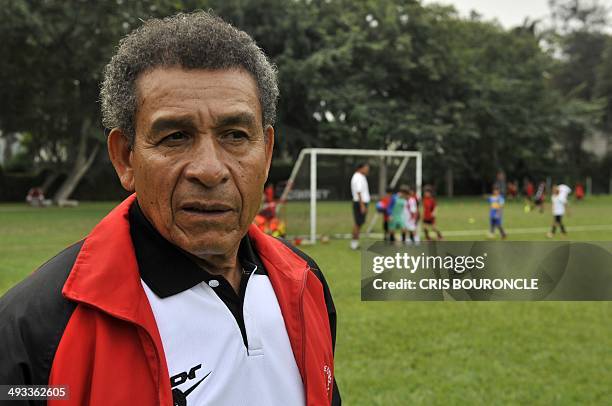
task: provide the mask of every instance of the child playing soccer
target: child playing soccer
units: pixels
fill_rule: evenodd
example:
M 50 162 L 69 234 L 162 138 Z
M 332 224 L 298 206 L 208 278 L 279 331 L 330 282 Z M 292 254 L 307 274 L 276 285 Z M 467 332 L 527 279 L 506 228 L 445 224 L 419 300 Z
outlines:
M 428 241 L 432 240 L 429 233 L 430 229 L 437 234 L 437 239 L 442 240 L 443 238 L 441 232 L 436 228 L 435 224 L 436 202 L 435 198 L 433 196 L 432 189 L 430 185 L 424 187 L 423 208 L 423 226 L 425 237 Z
M 416 233 L 418 224 L 419 216 L 418 200 L 416 194 L 412 188 L 408 187 L 404 187 L 404 193 L 407 197 L 407 203 L 405 207 L 405 221 L 406 229 L 408 232 L 411 243 L 415 243 L 418 242 Z M 406 241 L 405 236 L 404 235 L 402 241 Z
M 562 190 L 559 186 L 554 186 L 552 191 L 551 202 L 552 200 L 553 223 L 551 229 L 551 231 L 547 233 L 547 238 L 552 238 L 556 231 L 556 226 L 558 225 L 562 234 L 565 235 L 567 234 L 564 226 L 562 222 L 562 218 L 566 211 L 567 197 L 562 194 Z
M 489 237 L 492 238 L 494 237 L 495 229 L 499 229 L 502 239 L 505 239 L 507 235 L 506 234 L 502 226 L 502 212 L 505 201 L 503 197 L 500 193 L 500 190 L 498 186 L 494 186 L 492 195 L 488 199 L 490 207 L 490 230 Z
M 384 241 L 393 241 L 392 234 L 389 230 L 389 219 L 390 215 L 388 209 L 392 203 L 393 193 L 392 189 L 388 188 L 386 191 L 386 195 L 376 204 L 376 208 L 378 212 L 380 212 L 383 216 L 383 221 Z
M 584 188 L 582 184 L 583 183 L 578 182 L 576 185 L 575 190 L 575 194 L 576 200 L 580 201 L 581 200 L 584 198 L 585 194 Z
M 566 202 L 567 202 L 569 194 L 571 194 L 572 190 L 570 187 L 564 184 L 559 184 L 558 186 L 557 184 L 558 193 L 562 200 L 564 200 Z
M 389 216 L 389 227 L 390 241 L 398 241 L 395 237 L 395 232 L 399 231 L 402 232 L 403 240 L 405 240 L 405 233 L 406 227 L 404 213 L 405 207 L 407 203 L 404 192 L 400 189 L 400 191 L 393 196 L 391 200 L 391 203 L 387 209 Z
M 534 199 L 535 205 L 535 206 L 539 208 L 540 213 L 543 213 L 544 209 L 544 202 L 546 191 L 546 185 L 543 181 L 539 183 Z

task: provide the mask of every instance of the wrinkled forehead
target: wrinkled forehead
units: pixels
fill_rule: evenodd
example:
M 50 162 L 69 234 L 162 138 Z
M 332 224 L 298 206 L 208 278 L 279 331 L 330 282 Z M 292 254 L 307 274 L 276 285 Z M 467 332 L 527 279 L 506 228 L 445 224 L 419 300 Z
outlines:
M 256 126 L 262 127 L 262 108 L 260 102 L 256 83 L 251 74 L 241 69 L 208 70 L 200 69 L 186 69 L 174 66 L 153 69 L 140 75 L 136 81 L 137 106 L 136 111 L 136 127 L 142 126 L 162 116 L 178 116 L 187 117 L 191 115 L 201 120 L 216 120 L 218 116 L 236 115 L 245 116 L 251 115 Z
M 259 102 L 260 93 L 255 79 L 251 73 L 246 70 L 241 68 L 213 69 L 204 69 L 196 68 L 190 69 L 175 65 L 170 66 L 160 66 L 149 69 L 139 74 L 135 81 L 135 88 L 137 99 L 137 104 L 141 105 L 152 91 L 158 91 L 157 96 L 165 93 L 170 89 L 181 89 L 185 91 L 191 90 L 194 91 L 201 89 L 214 88 L 240 89 L 248 93 L 251 97 Z M 261 110 L 261 105 L 256 106 Z

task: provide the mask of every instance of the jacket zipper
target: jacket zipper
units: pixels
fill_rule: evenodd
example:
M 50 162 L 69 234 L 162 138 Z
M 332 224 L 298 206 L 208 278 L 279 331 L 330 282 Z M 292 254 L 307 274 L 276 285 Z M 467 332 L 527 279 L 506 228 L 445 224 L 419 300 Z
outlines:
M 299 310 L 301 326 L 302 340 L 302 366 L 304 369 L 304 386 L 305 404 L 308 405 L 308 396 L 307 377 L 308 375 L 306 365 L 306 333 L 305 328 L 304 305 L 304 294 L 306 287 L 306 283 L 310 267 L 307 267 L 304 271 L 303 275 L 304 275 L 301 289 L 299 298 L 300 300 Z

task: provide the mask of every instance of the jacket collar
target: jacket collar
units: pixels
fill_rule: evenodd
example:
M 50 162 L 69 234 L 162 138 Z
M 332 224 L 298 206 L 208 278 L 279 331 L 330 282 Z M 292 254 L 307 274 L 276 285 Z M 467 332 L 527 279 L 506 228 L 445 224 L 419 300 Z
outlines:
M 182 250 L 164 238 L 145 217 L 137 200 L 131 206 L 129 211 L 130 234 L 135 250 L 136 258 L 141 278 L 158 297 L 165 298 L 187 290 L 202 282 L 208 282 L 219 277 L 208 272 L 198 265 Z M 238 252 L 238 258 L 241 265 L 249 273 L 256 269 L 259 274 L 265 274 L 265 268 L 252 248 L 248 235 L 241 240 Z
M 88 304 L 119 318 L 141 324 L 145 314 L 150 313 L 150 307 L 141 284 L 133 242 L 130 233 L 129 210 L 136 198 L 134 193 L 126 199 L 108 214 L 87 236 L 63 289 L 62 294 L 69 299 Z M 304 273 L 308 268 L 307 263 L 278 240 L 264 233 L 252 224 L 247 231 L 250 241 L 268 273 L 285 318 L 289 317 L 287 304 L 293 309 L 302 288 Z
M 129 209 L 136 197 L 134 193 L 126 199 L 101 220 L 86 238 L 73 267 L 64 285 L 62 292 L 65 297 L 97 308 L 115 317 L 151 328 L 152 314 L 148 301 L 141 285 L 137 262 L 131 237 L 128 217 Z

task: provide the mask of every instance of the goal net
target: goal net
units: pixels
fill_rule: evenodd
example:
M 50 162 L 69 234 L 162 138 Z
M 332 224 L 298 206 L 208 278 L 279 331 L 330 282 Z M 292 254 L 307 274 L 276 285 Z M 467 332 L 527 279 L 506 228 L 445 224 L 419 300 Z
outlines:
M 388 188 L 396 188 L 403 184 L 415 188 L 420 197 L 422 182 L 422 162 L 421 153 L 417 151 L 406 151 L 308 148 L 301 151 L 294 165 L 289 179 L 283 184 L 277 185 L 277 192 L 280 196 L 276 209 L 286 228 L 287 237 L 314 243 L 320 238 L 348 238 L 353 225 L 350 180 L 359 163 L 367 163 L 370 167 L 368 182 L 371 197 L 366 222 L 362 228 L 362 232 L 374 237 L 382 232 L 382 217 L 376 211 L 376 204 Z

